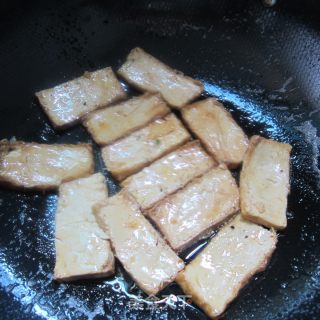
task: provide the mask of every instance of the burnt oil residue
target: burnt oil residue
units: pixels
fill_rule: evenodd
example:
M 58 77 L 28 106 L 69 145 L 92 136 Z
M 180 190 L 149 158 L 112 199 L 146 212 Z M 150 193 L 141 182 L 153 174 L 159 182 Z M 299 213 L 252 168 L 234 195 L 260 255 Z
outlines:
M 299 1 L 278 1 L 273 8 L 266 8 L 257 1 L 213 1 L 211 5 L 193 1 L 142 1 L 133 5 L 119 1 L 80 1 L 74 0 L 50 5 L 36 0 L 26 7 L 10 8 L 3 13 L 2 25 L 1 60 L 3 99 L 1 108 L 0 129 L 1 138 L 15 138 L 30 141 L 53 143 L 93 142 L 83 126 L 79 125 L 66 131 L 55 132 L 32 93 L 82 74 L 86 70 L 92 70 L 109 65 L 118 67 L 132 47 L 140 46 L 165 62 L 193 77 L 202 80 L 205 86 L 203 97 L 213 96 L 222 101 L 248 135 L 258 134 L 292 144 L 291 192 L 289 198 L 287 229 L 280 233 L 278 247 L 266 271 L 256 277 L 243 289 L 239 298 L 231 304 L 224 319 L 299 319 L 305 316 L 309 319 L 319 319 L 318 291 L 320 284 L 319 242 L 320 238 L 319 195 L 319 107 L 320 103 L 319 30 L 316 17 L 307 4 L 302 8 Z M 56 194 L 24 193 L 0 189 L 0 308 L 4 319 L 206 319 L 205 315 L 192 303 L 192 297 L 185 297 L 177 285 L 172 284 L 156 297 L 146 297 L 118 264 L 116 276 L 107 279 L 82 281 L 69 284 L 57 284 L 52 277 L 54 262 L 54 216 L 58 198 Z M 94 144 L 97 171 L 102 171 L 107 178 L 110 195 L 116 193 L 119 188 L 103 165 L 98 146 Z M 204 247 L 208 239 L 204 239 L 183 253 L 182 257 L 188 262 Z

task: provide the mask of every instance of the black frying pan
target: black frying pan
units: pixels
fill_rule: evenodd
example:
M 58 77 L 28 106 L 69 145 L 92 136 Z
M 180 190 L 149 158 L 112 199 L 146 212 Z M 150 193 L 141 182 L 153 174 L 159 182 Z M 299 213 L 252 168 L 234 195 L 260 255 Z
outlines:
M 320 6 L 318 1 L 280 1 L 272 8 L 264 7 L 259 0 L 243 1 L 107 1 L 72 0 L 68 1 L 12 1 L 1 1 L 0 65 L 1 87 L 0 137 L 39 142 L 93 142 L 82 126 L 59 132 L 54 131 L 33 96 L 34 92 L 54 85 L 80 75 L 86 70 L 93 70 L 109 65 L 117 67 L 132 47 L 140 46 L 168 64 L 205 83 L 206 95 L 215 96 L 222 100 L 249 135 L 258 134 L 293 144 L 292 167 L 292 184 L 288 210 L 288 228 L 280 234 L 278 247 L 267 270 L 253 279 L 227 311 L 225 319 L 320 319 L 319 293 L 320 279 L 320 222 L 319 199 L 320 172 L 319 165 L 319 139 L 316 132 L 320 127 Z M 110 279 L 63 284 L 52 282 L 52 272 L 54 264 L 54 215 L 57 199 L 57 194 L 22 193 L 0 190 L 0 319 L 206 319 L 205 315 L 193 305 L 183 302 L 181 296 L 175 304 L 174 299 L 183 292 L 173 283 L 158 296 L 174 294 L 169 304 L 148 304 L 144 294 L 138 306 L 133 298 L 142 294 L 119 266 L 117 276 Z M 116 192 L 117 186 L 105 170 L 111 195 Z M 97 170 L 102 169 L 97 147 Z

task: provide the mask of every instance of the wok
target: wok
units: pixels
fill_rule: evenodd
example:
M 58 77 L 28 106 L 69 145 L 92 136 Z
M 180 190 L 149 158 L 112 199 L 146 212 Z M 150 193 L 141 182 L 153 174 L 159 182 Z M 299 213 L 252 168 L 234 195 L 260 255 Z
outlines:
M 54 130 L 34 97 L 35 92 L 81 75 L 86 70 L 93 70 L 110 65 L 117 69 L 132 47 L 140 46 L 169 65 L 205 83 L 205 96 L 214 96 L 223 102 L 248 135 L 257 134 L 292 144 L 291 192 L 289 197 L 287 229 L 280 233 L 277 249 L 266 271 L 253 279 L 230 306 L 224 315 L 225 319 L 320 319 L 319 293 L 320 279 L 320 218 L 319 205 L 320 171 L 319 165 L 320 89 L 320 6 L 318 1 L 278 1 L 274 7 L 265 7 L 259 0 L 217 1 L 100 1 L 96 0 L 42 1 L 19 1 L 11 0 L 0 3 L 0 68 L 1 72 L 0 137 L 50 143 L 93 142 L 81 124 L 64 132 Z M 25 193 L 0 189 L 0 319 L 207 319 L 203 312 L 184 298 L 178 286 L 173 284 L 160 293 L 158 298 L 144 296 L 118 264 L 116 276 L 107 279 L 82 281 L 69 284 L 58 284 L 51 279 L 54 263 L 54 215 L 57 202 L 57 193 Z M 98 149 L 95 144 L 97 166 L 96 170 L 104 170 L 111 195 L 118 191 L 118 186 L 103 166 Z M 182 255 L 189 261 L 192 249 Z M 152 299 L 164 299 L 164 302 L 150 303 Z M 140 297 L 138 306 L 132 304 L 136 297 Z M 163 296 L 172 294 L 168 299 Z

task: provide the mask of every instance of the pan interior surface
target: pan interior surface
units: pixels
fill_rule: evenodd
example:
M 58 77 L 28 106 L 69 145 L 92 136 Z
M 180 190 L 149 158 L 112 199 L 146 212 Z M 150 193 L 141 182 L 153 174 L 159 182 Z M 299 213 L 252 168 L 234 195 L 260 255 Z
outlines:
M 320 102 L 320 4 L 315 1 L 279 1 L 271 8 L 264 7 L 260 1 L 142 1 L 137 2 L 72 0 L 68 1 L 13 1 L 0 4 L 1 22 L 0 61 L 2 97 L 0 123 L 0 138 L 50 143 L 94 142 L 81 125 L 68 130 L 55 132 L 33 96 L 35 92 L 78 76 L 84 72 L 108 66 L 118 67 L 133 47 L 140 46 L 169 65 L 203 82 L 206 88 L 203 97 L 213 96 L 221 100 L 249 136 L 257 134 L 292 144 L 291 190 L 288 203 L 288 228 L 279 235 L 278 247 L 266 271 L 252 279 L 225 313 L 225 319 L 318 319 L 320 314 L 319 294 L 320 278 L 320 226 L 319 203 L 320 177 L 319 158 Z M 185 297 L 177 285 L 172 284 L 156 297 L 146 297 L 118 264 L 116 277 L 100 280 L 80 281 L 69 284 L 59 284 L 53 281 L 52 274 L 54 263 L 54 216 L 57 203 L 57 193 L 24 193 L 0 189 L 0 308 L 3 319 L 208 319 L 205 315 Z M 110 194 L 114 194 L 119 188 L 103 166 L 98 147 L 94 145 L 97 165 L 96 170 L 102 170 L 107 179 Z M 188 262 L 193 249 L 204 247 L 205 239 L 183 254 Z

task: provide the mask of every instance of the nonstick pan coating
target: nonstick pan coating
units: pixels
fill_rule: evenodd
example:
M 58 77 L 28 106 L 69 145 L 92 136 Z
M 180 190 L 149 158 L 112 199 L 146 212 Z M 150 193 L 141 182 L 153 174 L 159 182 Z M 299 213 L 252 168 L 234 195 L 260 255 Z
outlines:
M 119 66 L 131 48 L 139 46 L 179 70 L 204 82 L 206 92 L 203 96 L 214 96 L 222 101 L 249 135 L 258 134 L 293 144 L 291 184 L 288 211 L 288 228 L 280 233 L 278 247 L 267 270 L 254 278 L 227 310 L 224 319 L 320 319 L 319 295 L 320 277 L 320 220 L 319 201 L 320 171 L 319 167 L 320 47 L 320 6 L 318 1 L 280 1 L 272 8 L 264 7 L 259 0 L 239 1 L 90 1 L 86 0 L 56 1 L 1 1 L 0 66 L 1 76 L 0 137 L 47 143 L 78 142 L 93 142 L 82 126 L 59 132 L 54 131 L 34 97 L 34 92 L 80 75 L 86 70 L 92 70 L 107 66 Z M 57 194 L 23 193 L 0 189 L 0 319 L 207 319 L 196 306 L 173 301 L 182 293 L 176 284 L 171 285 L 158 296 L 174 294 L 169 304 L 150 304 L 142 302 L 134 306 L 133 297 L 142 295 L 119 265 L 116 277 L 107 279 L 63 284 L 53 282 L 52 273 L 54 262 L 54 213 L 57 201 Z M 104 169 L 111 195 L 119 189 L 108 173 Z M 103 168 L 98 149 L 95 145 L 98 171 Z

